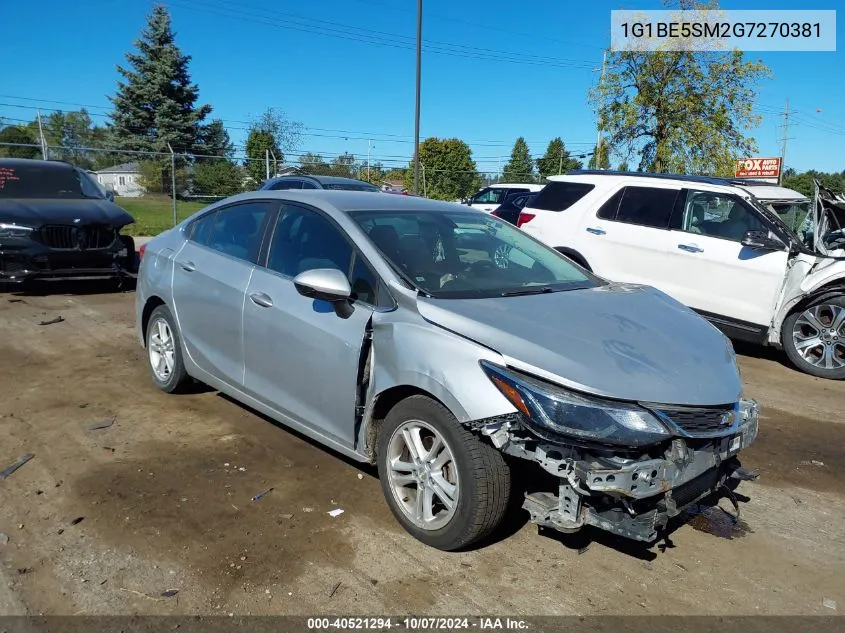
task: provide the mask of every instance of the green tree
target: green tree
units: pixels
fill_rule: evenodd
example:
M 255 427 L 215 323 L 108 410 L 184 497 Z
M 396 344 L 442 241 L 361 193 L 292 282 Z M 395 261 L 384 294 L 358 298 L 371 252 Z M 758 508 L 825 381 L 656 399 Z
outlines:
M 382 163 L 378 162 L 371 162 L 368 167 L 365 161 L 359 165 L 359 179 L 375 185 L 380 185 L 384 179 L 384 169 Z
M 383 175 L 383 181 L 400 181 L 404 183 L 408 170 L 409 169 L 403 168 L 392 168 Z M 411 174 L 411 178 L 413 177 Z
M 347 152 L 334 158 L 331 163 L 331 167 L 332 175 L 342 177 L 352 178 L 356 176 L 355 171 L 355 163 L 356 163 L 354 155 Z
M 619 171 L 626 171 L 624 172 L 630 171 L 630 167 L 627 161 L 621 161 L 617 167 L 618 172 Z
M 466 143 L 457 138 L 445 139 L 430 137 L 421 143 L 419 149 L 420 168 L 419 193 L 433 199 L 454 200 L 460 199 L 477 190 L 480 179 L 475 162 L 472 158 L 472 151 Z M 409 191 L 413 191 L 414 164 L 412 159 L 405 174 L 405 186 Z
M 510 160 L 503 169 L 502 178 L 502 182 L 534 182 L 534 165 L 532 161 L 527 143 L 523 137 L 519 137 L 516 141 L 512 150 Z
M 236 194 L 243 190 L 244 173 L 243 169 L 227 158 L 200 158 L 194 163 L 192 178 L 194 195 L 224 197 Z
M 306 174 L 313 175 L 332 175 L 332 168 L 321 155 L 308 152 L 300 156 L 299 161 L 302 169 Z
M 594 146 L 592 154 L 588 162 L 588 169 L 610 169 L 610 159 L 611 149 L 608 143 L 602 138 L 600 142 Z
M 193 150 L 200 139 L 201 123 L 211 111 L 211 105 L 197 105 L 199 90 L 197 85 L 191 82 L 189 71 L 190 56 L 184 55 L 176 44 L 169 13 L 163 5 L 155 5 L 139 38 L 135 43 L 138 51 L 127 53 L 128 69 L 118 65 L 117 70 L 121 76 L 115 96 L 110 98 L 115 110 L 111 114 L 113 139 L 121 149 L 168 152 L 168 143 L 177 153 Z
M 719 175 L 732 175 L 735 157 L 748 155 L 756 151 L 756 141 L 747 133 L 761 121 L 754 113 L 758 83 L 771 74 L 763 62 L 746 60 L 741 51 L 719 52 L 689 50 L 627 51 L 608 51 L 607 70 L 603 81 L 588 94 L 610 146 L 629 157 L 638 156 L 640 170 Z M 680 8 L 692 10 L 718 8 L 717 1 L 680 0 Z
M 145 189 L 147 193 L 173 195 L 172 188 L 171 161 L 156 158 L 141 161 L 139 165 L 140 175 L 140 185 Z M 186 166 L 177 164 L 176 173 L 176 191 L 177 195 L 184 192 L 188 188 L 189 178 L 189 173 Z
M 544 156 L 536 160 L 537 170 L 541 181 L 550 175 L 565 173 L 570 170 L 575 169 L 580 169 L 582 165 L 580 161 L 572 157 L 561 138 L 557 137 L 550 141 Z
M 266 175 L 266 159 L 269 151 L 269 157 L 271 161 L 275 158 L 278 164 L 283 164 L 285 159 L 285 153 L 297 149 L 301 136 L 301 124 L 289 121 L 284 114 L 270 107 L 259 117 L 250 124 L 245 151 L 247 160 L 245 166 L 248 175 L 256 182 L 264 182 Z
M 235 148 L 221 119 L 214 119 L 206 125 L 200 127 L 196 153 L 204 155 L 231 157 L 234 153 Z
M 33 145 L 38 143 L 35 137 L 27 130 L 18 126 L 9 126 L 0 130 L 0 143 L 14 143 L 24 145 Z M 41 158 L 41 151 L 39 147 L 17 147 L 0 145 L 0 157 L 15 158 L 26 158 L 28 159 Z
M 814 180 L 818 180 L 825 187 L 835 192 L 845 192 L 845 173 L 828 173 L 815 170 L 809 170 L 801 173 L 797 172 L 793 169 L 786 169 L 782 181 L 782 185 L 787 188 L 797 191 L 811 198 L 814 193 Z

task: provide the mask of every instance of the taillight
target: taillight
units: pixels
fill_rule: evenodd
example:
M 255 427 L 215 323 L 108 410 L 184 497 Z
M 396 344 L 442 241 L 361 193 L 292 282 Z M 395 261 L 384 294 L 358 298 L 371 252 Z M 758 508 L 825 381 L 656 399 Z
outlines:
M 517 220 L 517 227 L 520 227 L 535 218 L 535 214 L 528 213 L 524 212 L 521 212 Z
M 138 252 L 139 254 L 139 259 L 141 259 L 143 258 L 146 247 L 146 244 L 142 244 L 139 248 Z

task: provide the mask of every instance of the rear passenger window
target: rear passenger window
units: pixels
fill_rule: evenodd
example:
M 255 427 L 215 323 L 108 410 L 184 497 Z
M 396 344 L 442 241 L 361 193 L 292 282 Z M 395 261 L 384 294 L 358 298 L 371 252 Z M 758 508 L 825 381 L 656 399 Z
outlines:
M 673 209 L 680 190 L 645 187 L 632 187 L 625 187 L 615 220 L 619 222 L 664 229 L 668 228 Z
M 264 222 L 274 203 L 264 201 L 256 201 L 236 205 L 222 209 L 216 214 L 216 219 L 210 230 L 210 235 L 204 243 L 209 247 L 217 251 L 243 260 L 252 261 L 256 258 L 263 234 Z
M 216 212 L 212 212 L 196 220 L 192 223 L 189 236 L 191 240 L 200 244 L 207 245 L 211 234 L 211 228 L 213 227 L 217 214 Z
M 586 183 L 574 182 L 553 181 L 546 185 L 537 195 L 533 200 L 530 206 L 534 209 L 553 211 L 562 211 L 570 207 L 587 194 L 594 189 L 594 185 Z
M 624 191 L 624 188 L 619 190 L 601 206 L 597 214 L 598 218 L 609 220 L 615 220 Z

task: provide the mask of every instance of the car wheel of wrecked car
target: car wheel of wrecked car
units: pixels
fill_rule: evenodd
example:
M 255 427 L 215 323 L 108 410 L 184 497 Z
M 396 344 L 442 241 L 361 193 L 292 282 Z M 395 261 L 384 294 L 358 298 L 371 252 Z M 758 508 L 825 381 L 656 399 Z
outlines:
M 119 238 L 126 249 L 127 253 L 124 268 L 130 273 L 136 274 L 138 271 L 138 255 L 136 251 L 134 237 L 126 235 L 120 235 Z
M 393 513 L 406 530 L 426 545 L 448 551 L 463 548 L 485 537 L 495 530 L 504 516 L 510 493 L 511 482 L 509 469 L 500 452 L 465 429 L 443 405 L 425 396 L 417 395 L 408 398 L 396 405 L 387 416 L 380 431 L 378 449 L 378 470 L 384 494 Z
M 148 354 L 150 373 L 154 383 L 160 389 L 168 393 L 176 393 L 189 382 L 189 377 L 185 369 L 182 357 L 181 344 L 175 322 L 167 306 L 161 305 L 154 309 L 150 317 L 146 332 L 146 346 Z
M 831 298 L 800 308 L 789 315 L 784 322 L 782 330 L 782 341 L 784 349 L 792 363 L 798 368 L 808 374 L 822 378 L 840 380 L 845 378 L 845 296 Z

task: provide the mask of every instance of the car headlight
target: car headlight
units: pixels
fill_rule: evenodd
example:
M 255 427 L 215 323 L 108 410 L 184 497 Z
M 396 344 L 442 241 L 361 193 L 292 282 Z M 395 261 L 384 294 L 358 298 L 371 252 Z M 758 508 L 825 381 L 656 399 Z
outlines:
M 740 426 L 743 438 L 742 441 L 743 446 L 749 446 L 756 438 L 758 433 L 760 405 L 756 400 L 750 399 L 741 399 L 739 405 Z
M 504 396 L 527 418 L 527 422 L 541 431 L 550 431 L 584 441 L 632 447 L 646 446 L 668 439 L 670 434 L 666 427 L 650 412 L 639 406 L 575 393 L 564 388 L 481 360 L 480 364 L 488 377 Z
M 0 222 L 0 238 L 9 238 L 28 237 L 34 229 L 30 227 L 13 223 L 6 223 Z

